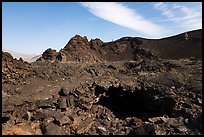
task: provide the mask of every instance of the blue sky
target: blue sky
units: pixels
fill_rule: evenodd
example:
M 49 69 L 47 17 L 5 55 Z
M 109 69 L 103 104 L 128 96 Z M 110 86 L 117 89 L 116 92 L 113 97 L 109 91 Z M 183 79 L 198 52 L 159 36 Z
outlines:
M 160 38 L 175 35 L 183 32 L 202 28 L 202 2 L 101 2 L 81 2 L 83 3 L 75 2 L 2 2 L 2 48 L 22 53 L 33 54 L 40 54 L 49 47 L 59 50 L 65 46 L 70 38 L 78 34 L 82 36 L 87 36 L 89 40 L 92 39 L 99 38 L 105 42 L 118 39 L 125 36 L 152 38 Z

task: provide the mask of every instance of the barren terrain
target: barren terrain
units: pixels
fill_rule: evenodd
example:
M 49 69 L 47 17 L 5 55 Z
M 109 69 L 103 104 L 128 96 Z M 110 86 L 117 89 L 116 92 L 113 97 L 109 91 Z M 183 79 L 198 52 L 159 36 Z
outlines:
M 2 52 L 2 133 L 5 135 L 19 135 L 23 134 L 30 135 L 132 135 L 202 135 L 202 40 L 202 35 L 200 30 L 193 32 L 189 32 L 190 37 L 189 41 L 185 41 L 182 34 L 166 40 L 162 39 L 160 45 L 170 46 L 175 47 L 173 40 L 177 39 L 177 44 L 181 43 L 184 44 L 194 41 L 196 46 L 195 50 L 192 42 L 191 47 L 185 54 L 180 53 L 173 56 L 171 51 L 164 53 L 164 49 L 156 50 L 156 43 L 140 38 L 125 37 L 112 42 L 105 43 L 98 39 L 89 41 L 84 37 L 77 35 L 71 39 L 65 47 L 58 52 L 52 49 L 46 50 L 36 62 L 31 63 L 21 60 L 14 59 L 8 52 Z M 146 45 L 149 43 L 155 46 L 151 48 Z M 182 45 L 180 49 L 175 49 L 181 52 Z

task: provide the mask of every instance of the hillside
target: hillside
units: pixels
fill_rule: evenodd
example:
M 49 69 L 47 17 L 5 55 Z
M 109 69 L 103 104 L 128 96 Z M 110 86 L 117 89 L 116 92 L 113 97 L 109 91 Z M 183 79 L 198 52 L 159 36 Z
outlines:
M 187 32 L 188 36 L 188 40 L 185 39 L 185 33 L 180 34 L 175 36 L 170 37 L 157 40 L 146 40 L 143 44 L 142 46 L 145 48 L 150 50 L 159 56 L 159 57 L 169 59 L 174 59 L 187 58 L 194 57 L 200 59 L 202 59 L 202 29 L 200 30 L 198 30 Z
M 187 32 L 188 36 L 188 40 L 185 39 L 185 33 L 170 37 L 166 38 L 158 39 L 146 39 L 138 37 L 124 37 L 114 41 L 110 42 L 104 42 L 98 38 L 94 39 L 88 40 L 85 35 L 84 37 L 77 35 L 70 39 L 64 48 L 57 52 L 53 49 L 49 49 L 44 52 L 41 59 L 49 60 L 67 61 L 86 62 L 95 62 L 114 61 L 133 60 L 137 60 L 137 54 L 144 54 L 144 56 L 152 56 L 152 54 L 160 58 L 167 59 L 181 59 L 195 57 L 193 58 L 202 59 L 202 30 L 197 30 L 195 31 Z

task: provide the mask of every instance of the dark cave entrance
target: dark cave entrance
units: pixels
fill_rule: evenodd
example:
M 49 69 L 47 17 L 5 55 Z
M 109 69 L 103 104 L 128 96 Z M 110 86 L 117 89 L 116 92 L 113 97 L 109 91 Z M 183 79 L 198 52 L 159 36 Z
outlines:
M 146 120 L 151 117 L 157 117 L 161 116 L 166 115 L 170 117 L 172 113 L 172 110 L 176 102 L 172 102 L 169 98 L 164 98 L 156 100 L 154 99 L 153 95 L 148 94 L 148 93 L 149 92 L 140 90 L 141 91 L 136 91 L 132 92 L 131 90 L 124 91 L 122 87 L 117 87 L 119 88 L 114 87 L 110 87 L 106 92 L 106 96 L 100 96 L 98 103 L 104 106 L 112 111 L 115 115 L 117 117 L 121 119 L 124 119 L 128 117 L 137 117 L 143 119 L 141 120 Z M 102 94 L 104 90 L 102 90 L 104 89 L 99 87 L 97 88 L 96 89 L 96 94 Z

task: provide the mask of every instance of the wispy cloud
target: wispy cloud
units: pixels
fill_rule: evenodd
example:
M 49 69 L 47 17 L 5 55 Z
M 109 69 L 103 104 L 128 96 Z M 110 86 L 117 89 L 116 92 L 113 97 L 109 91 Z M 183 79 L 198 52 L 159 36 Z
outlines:
M 157 3 L 153 4 L 154 9 L 158 10 L 160 11 L 162 15 L 166 17 L 166 19 L 158 20 L 158 22 L 160 22 L 167 21 L 176 23 L 175 26 L 182 28 L 185 30 L 189 30 L 200 29 L 202 28 L 202 3 L 196 3 L 192 4 L 194 5 L 193 7 L 191 3 L 191 6 L 186 5 L 184 6 L 181 2 L 180 4 L 178 3 L 171 4 L 162 2 Z
M 163 32 L 164 32 L 164 28 L 163 28 L 160 26 L 145 18 L 136 12 L 135 10 L 131 9 L 124 5 L 119 3 L 111 2 L 81 2 L 81 5 L 88 9 L 91 13 L 98 17 L 111 22 L 134 30 L 147 35 L 150 37 L 155 38 L 161 37 Z
M 174 16 L 174 12 L 173 14 L 172 10 L 171 10 L 167 7 L 168 6 L 163 3 L 163 2 L 159 2 L 159 3 L 154 4 L 154 8 L 159 10 L 163 13 L 161 14 L 169 18 L 172 18 Z

